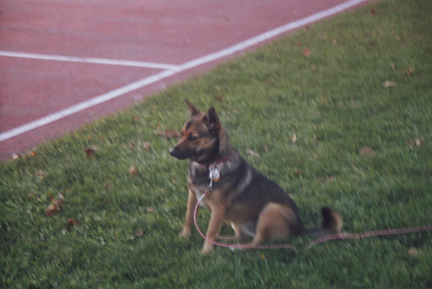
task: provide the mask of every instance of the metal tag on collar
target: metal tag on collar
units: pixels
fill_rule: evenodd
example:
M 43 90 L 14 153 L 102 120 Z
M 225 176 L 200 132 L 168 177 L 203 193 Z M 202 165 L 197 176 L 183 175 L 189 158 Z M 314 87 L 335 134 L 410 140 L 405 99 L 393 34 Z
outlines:
M 220 169 L 216 164 L 212 164 L 209 168 L 209 177 L 211 181 L 212 182 L 218 182 L 220 179 Z

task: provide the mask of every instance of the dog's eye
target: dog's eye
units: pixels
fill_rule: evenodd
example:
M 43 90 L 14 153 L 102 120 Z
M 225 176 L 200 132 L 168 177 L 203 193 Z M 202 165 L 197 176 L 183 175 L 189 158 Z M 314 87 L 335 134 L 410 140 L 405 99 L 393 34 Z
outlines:
M 195 141 L 199 138 L 193 135 L 191 133 L 188 138 L 189 138 L 190 141 Z

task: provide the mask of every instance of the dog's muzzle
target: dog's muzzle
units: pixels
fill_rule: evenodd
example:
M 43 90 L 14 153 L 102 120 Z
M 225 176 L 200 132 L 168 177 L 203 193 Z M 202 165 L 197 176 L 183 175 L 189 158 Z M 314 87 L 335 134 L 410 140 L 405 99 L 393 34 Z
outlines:
M 170 153 L 170 155 L 178 159 L 183 159 L 188 158 L 182 155 L 184 154 L 180 153 L 175 147 L 171 149 L 169 153 Z

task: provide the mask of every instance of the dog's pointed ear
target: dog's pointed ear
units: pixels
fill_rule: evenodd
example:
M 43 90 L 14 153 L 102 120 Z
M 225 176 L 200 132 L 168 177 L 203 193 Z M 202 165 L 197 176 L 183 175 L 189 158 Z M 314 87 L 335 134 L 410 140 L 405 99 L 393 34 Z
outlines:
M 207 112 L 203 119 L 207 127 L 211 132 L 215 132 L 219 129 L 220 125 L 220 122 L 214 107 L 211 107 Z
M 185 98 L 185 101 L 191 114 L 191 116 L 198 115 L 202 114 L 203 113 L 196 108 L 188 101 Z

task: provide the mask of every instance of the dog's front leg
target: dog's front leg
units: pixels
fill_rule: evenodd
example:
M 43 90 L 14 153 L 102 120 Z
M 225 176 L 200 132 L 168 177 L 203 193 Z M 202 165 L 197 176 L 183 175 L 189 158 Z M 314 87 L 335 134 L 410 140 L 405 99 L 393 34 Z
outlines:
M 182 230 L 179 234 L 180 237 L 187 237 L 191 234 L 191 230 L 194 216 L 193 216 L 195 208 L 197 201 L 196 195 L 189 188 L 189 192 L 187 204 L 187 209 L 186 213 L 185 222 Z
M 220 205 L 217 205 L 211 206 L 211 216 L 208 228 L 206 234 L 206 239 L 207 239 L 204 244 L 202 251 L 203 254 L 207 254 L 208 252 L 212 251 L 214 246 L 213 243 L 212 243 L 208 241 L 212 241 L 214 242 L 222 226 L 226 209 L 225 207 L 219 204 Z

